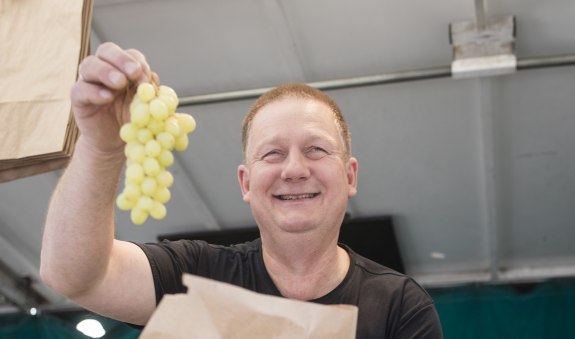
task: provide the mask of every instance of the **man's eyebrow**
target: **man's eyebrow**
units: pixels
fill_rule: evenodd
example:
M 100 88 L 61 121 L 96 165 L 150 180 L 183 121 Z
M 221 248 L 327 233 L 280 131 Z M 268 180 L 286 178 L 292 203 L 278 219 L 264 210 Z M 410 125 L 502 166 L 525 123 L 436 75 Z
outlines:
M 266 137 L 256 142 L 252 142 L 252 148 L 255 154 L 262 149 L 260 148 L 270 145 L 280 145 L 286 142 L 286 137 L 279 135 L 274 135 L 272 136 Z M 312 132 L 307 135 L 304 139 L 305 143 L 312 143 L 322 141 L 326 141 L 334 145 L 332 146 L 337 146 L 338 140 L 328 133 L 326 132 Z
M 326 141 L 333 145 L 337 145 L 337 139 L 326 133 L 314 133 L 307 136 L 303 139 L 305 143 L 326 142 Z M 280 145 L 285 142 L 285 138 L 280 136 L 274 136 L 262 140 L 257 144 L 254 145 L 254 150 L 258 150 L 265 146 L 272 145 Z
M 258 142 L 253 144 L 253 148 L 254 150 L 258 150 L 265 146 L 270 145 L 274 145 L 281 144 L 283 138 L 279 136 L 273 136 L 269 137 L 266 137 L 262 139 Z
M 327 142 L 332 146 L 337 147 L 338 145 L 338 140 L 329 134 L 327 133 L 315 133 L 306 138 L 306 142 L 310 143 L 321 142 Z

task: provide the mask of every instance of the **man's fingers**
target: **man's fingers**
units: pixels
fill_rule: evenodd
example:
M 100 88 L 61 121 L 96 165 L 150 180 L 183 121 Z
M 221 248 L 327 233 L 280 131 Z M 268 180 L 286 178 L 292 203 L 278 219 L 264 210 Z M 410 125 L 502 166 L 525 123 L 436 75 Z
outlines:
M 74 102 L 79 105 L 96 104 L 104 104 L 110 102 L 118 92 L 123 90 L 132 82 L 138 84 L 148 80 L 151 72 L 144 55 L 140 52 L 134 49 L 124 50 L 112 43 L 105 43 L 99 46 L 95 54 L 87 57 L 83 60 L 79 66 L 79 79 L 72 89 L 71 93 L 71 97 Z
M 150 80 L 151 72 L 152 74 L 150 67 L 147 62 L 145 56 L 139 51 L 135 49 L 129 49 L 125 51 L 132 56 L 135 60 L 137 60 L 140 65 L 142 69 L 142 71 L 139 78 L 135 80 L 139 83 L 145 82 Z
M 100 59 L 108 63 L 113 66 L 129 80 L 132 81 L 138 81 L 142 76 L 145 73 L 147 65 L 145 59 L 141 53 L 136 53 L 135 50 L 124 50 L 110 42 L 101 44 L 98 48 L 95 55 Z
M 122 72 L 112 65 L 95 56 L 87 56 L 81 63 L 79 67 L 79 77 L 80 81 L 96 84 L 100 84 L 113 89 L 121 89 L 126 87 L 128 80 Z
M 75 83 L 71 89 L 70 96 L 74 106 L 103 105 L 111 102 L 114 98 L 114 93 L 109 89 L 103 86 L 83 81 L 78 81 L 80 82 Z
M 138 83 L 147 79 L 146 73 L 149 73 L 149 67 L 146 62 L 144 56 L 139 52 L 134 50 L 124 51 L 118 46 L 112 43 L 104 43 L 98 47 L 95 55 L 86 57 L 79 66 L 79 80 L 90 83 L 103 85 L 111 89 L 118 90 L 126 87 L 130 82 L 134 82 Z

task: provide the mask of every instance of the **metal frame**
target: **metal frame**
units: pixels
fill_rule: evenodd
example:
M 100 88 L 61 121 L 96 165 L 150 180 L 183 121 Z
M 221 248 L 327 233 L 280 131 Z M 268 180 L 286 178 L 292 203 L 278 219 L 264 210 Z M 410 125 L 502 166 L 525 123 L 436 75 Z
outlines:
M 439 67 L 404 71 L 357 77 L 338 79 L 325 81 L 311 82 L 306 84 L 321 90 L 330 90 L 370 86 L 431 79 L 452 77 L 451 66 L 441 66 Z M 190 106 L 208 104 L 256 98 L 271 89 L 271 87 L 250 89 L 225 92 L 197 95 L 181 97 L 179 106 Z M 561 55 L 521 59 L 517 59 L 517 71 L 539 68 L 544 68 L 566 66 L 571 66 L 575 65 L 575 54 Z

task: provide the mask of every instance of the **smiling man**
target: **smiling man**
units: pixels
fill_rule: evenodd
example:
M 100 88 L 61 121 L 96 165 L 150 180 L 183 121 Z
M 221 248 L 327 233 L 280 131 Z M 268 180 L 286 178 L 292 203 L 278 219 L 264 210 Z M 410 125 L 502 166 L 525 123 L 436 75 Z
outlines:
M 261 234 L 264 263 L 274 282 L 283 296 L 304 300 L 316 299 L 333 290 L 344 278 L 349 268 L 349 257 L 343 248 L 337 246 L 339 229 L 344 217 L 348 198 L 355 195 L 357 178 L 357 160 L 351 157 L 348 148 L 347 128 L 336 122 L 336 115 L 344 123 L 336 105 L 322 93 L 303 85 L 292 84 L 280 86 L 261 97 L 256 103 L 244 122 L 244 143 L 246 164 L 239 166 L 238 175 L 244 201 L 249 204 Z M 274 100 L 265 104 L 270 98 Z
M 360 256 L 344 244 L 338 244 L 339 232 L 349 198 L 356 194 L 358 161 L 352 156 L 348 128 L 338 106 L 323 92 L 302 84 L 282 85 L 259 97 L 244 121 L 242 138 L 245 162 L 238 167 L 238 178 L 244 200 L 250 207 L 262 237 L 253 241 L 228 247 L 187 240 L 149 244 L 137 244 L 114 239 L 114 200 L 124 158 L 117 130 L 126 120 L 127 106 L 134 92 L 125 90 L 128 83 L 145 81 L 149 68 L 142 54 L 134 50 L 124 50 L 108 42 L 99 47 L 95 55 L 85 59 L 80 66 L 80 80 L 75 84 L 71 94 L 75 118 L 81 132 L 73 158 L 54 193 L 48 212 L 43 242 L 41 272 L 46 282 L 58 292 L 90 310 L 133 324 L 145 325 L 164 294 L 185 292 L 180 275 L 189 273 L 231 283 L 262 293 L 325 304 L 353 304 L 359 307 L 357 338 L 442 338 L 441 326 L 431 297 L 412 279 Z

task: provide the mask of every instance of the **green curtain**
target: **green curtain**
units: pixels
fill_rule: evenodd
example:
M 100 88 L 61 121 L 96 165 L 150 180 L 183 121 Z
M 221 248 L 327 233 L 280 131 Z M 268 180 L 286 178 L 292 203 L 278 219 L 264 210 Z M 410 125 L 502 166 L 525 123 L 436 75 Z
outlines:
M 84 339 L 89 338 L 75 329 L 76 325 L 80 320 L 89 318 L 99 320 L 102 324 L 106 331 L 106 335 L 101 338 L 137 339 L 141 331 L 119 322 L 87 312 L 76 312 L 74 313 L 40 314 L 35 316 L 18 314 L 13 314 L 0 316 L 0 339 L 57 339 Z
M 575 338 L 575 280 L 562 280 L 546 282 L 535 285 L 502 286 L 494 285 L 480 285 L 446 289 L 429 290 L 434 299 L 442 324 L 445 339 L 464 339 L 487 338 L 491 339 L 506 338 L 532 339 L 553 338 Z

